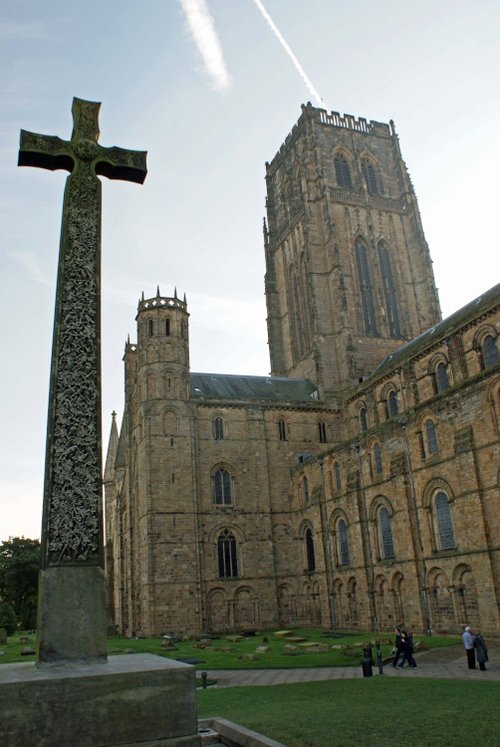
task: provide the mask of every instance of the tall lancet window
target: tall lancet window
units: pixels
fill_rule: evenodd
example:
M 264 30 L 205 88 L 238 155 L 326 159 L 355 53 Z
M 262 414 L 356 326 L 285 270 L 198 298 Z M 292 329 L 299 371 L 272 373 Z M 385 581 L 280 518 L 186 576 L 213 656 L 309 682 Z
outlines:
M 375 337 L 379 336 L 376 323 L 373 295 L 373 287 L 365 243 L 359 238 L 355 245 L 358 274 L 361 292 L 362 307 L 365 332 L 367 336 Z
M 390 337 L 395 338 L 402 338 L 399 314 L 389 252 L 384 242 L 380 242 L 378 248 L 379 262 L 383 285 L 389 332 Z
M 368 161 L 364 160 L 361 165 L 362 172 L 367 186 L 368 192 L 375 195 L 379 193 L 379 189 L 378 185 L 377 176 L 374 166 L 370 163 Z
M 336 180 L 338 186 L 350 188 L 352 187 L 352 183 L 349 164 L 345 157 L 341 154 L 336 156 L 334 160 Z
M 289 319 L 292 338 L 292 343 L 295 359 L 300 360 L 304 353 L 303 326 L 304 322 L 303 311 L 302 297 L 298 274 L 296 268 L 292 265 L 289 272 L 290 284 L 290 295 L 291 307 L 289 310 Z
M 237 546 L 235 536 L 225 528 L 218 537 L 217 546 L 218 556 L 219 578 L 236 578 L 238 574 Z

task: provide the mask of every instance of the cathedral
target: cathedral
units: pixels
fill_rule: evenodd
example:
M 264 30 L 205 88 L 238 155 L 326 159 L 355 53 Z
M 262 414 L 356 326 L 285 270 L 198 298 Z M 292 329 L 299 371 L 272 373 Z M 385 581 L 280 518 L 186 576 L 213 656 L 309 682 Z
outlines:
M 271 375 L 243 376 L 191 372 L 189 360 L 189 314 L 185 295 L 142 297 L 137 308 L 137 343 L 127 341 L 124 356 L 125 404 L 120 433 L 113 413 L 104 477 L 108 593 L 111 620 L 121 634 L 134 635 L 262 630 L 274 627 L 321 626 L 329 629 L 388 631 L 396 625 L 426 633 L 458 633 L 465 623 L 500 635 L 500 284 L 443 321 L 418 205 L 393 125 L 325 111 L 308 104 L 273 160 L 266 164 L 267 216 L 264 226 L 265 284 Z

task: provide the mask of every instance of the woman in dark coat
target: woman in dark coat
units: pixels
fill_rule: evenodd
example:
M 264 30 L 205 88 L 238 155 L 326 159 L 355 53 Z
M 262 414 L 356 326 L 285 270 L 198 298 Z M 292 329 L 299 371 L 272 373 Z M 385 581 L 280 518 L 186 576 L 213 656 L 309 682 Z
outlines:
M 407 633 L 406 631 L 402 631 L 401 636 L 401 646 L 403 657 L 400 664 L 397 665 L 398 668 L 403 668 L 406 661 L 412 668 L 418 667 L 413 656 L 413 642 L 412 635 Z
M 475 635 L 474 642 L 474 647 L 476 654 L 476 658 L 479 665 L 480 670 L 484 671 L 486 670 L 485 663 L 488 659 L 488 653 L 486 645 L 482 637 L 479 633 Z

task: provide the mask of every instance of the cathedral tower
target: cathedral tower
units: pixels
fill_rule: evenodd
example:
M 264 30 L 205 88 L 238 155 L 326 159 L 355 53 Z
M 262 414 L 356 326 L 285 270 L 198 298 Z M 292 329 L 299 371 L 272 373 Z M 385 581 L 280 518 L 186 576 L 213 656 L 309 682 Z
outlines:
M 127 343 L 125 354 L 125 411 L 122 431 L 127 443 L 127 504 L 121 507 L 124 532 L 122 539 L 130 544 L 121 554 L 134 561 L 123 573 L 129 584 L 123 595 L 126 609 L 121 612 L 121 628 L 144 635 L 185 627 L 186 612 L 196 628 L 200 612 L 199 602 L 198 535 L 194 498 L 195 493 L 193 468 L 192 423 L 189 401 L 189 330 L 186 298 L 161 296 L 159 288 L 155 297 L 139 301 L 137 320 L 137 345 Z
M 322 395 L 331 396 L 368 375 L 384 357 L 440 320 L 441 316 L 428 247 L 423 232 L 415 194 L 401 154 L 393 123 L 385 124 L 327 112 L 308 105 L 302 107 L 302 115 L 276 156 L 267 167 L 267 223 L 264 228 L 269 345 L 273 375 L 307 377 L 316 382 Z

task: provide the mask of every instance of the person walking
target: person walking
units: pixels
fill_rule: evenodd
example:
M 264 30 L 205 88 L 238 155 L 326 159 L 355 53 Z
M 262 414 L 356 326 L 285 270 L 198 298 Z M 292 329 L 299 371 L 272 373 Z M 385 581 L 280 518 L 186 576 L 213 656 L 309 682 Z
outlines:
M 475 669 L 475 659 L 474 636 L 470 626 L 466 625 L 462 637 L 466 653 L 467 659 L 468 669 Z
M 413 656 L 413 636 L 405 631 L 401 631 L 401 645 L 402 655 L 401 663 L 396 666 L 399 668 L 403 668 L 406 661 L 410 667 L 414 668 L 418 667 Z
M 474 645 L 475 653 L 480 670 L 486 671 L 485 661 L 488 661 L 488 651 L 484 640 L 479 631 L 474 637 Z
M 394 650 L 395 654 L 392 662 L 392 666 L 395 667 L 398 665 L 398 662 L 403 653 L 401 644 L 402 636 L 400 628 L 395 628 L 396 635 L 394 645 Z

